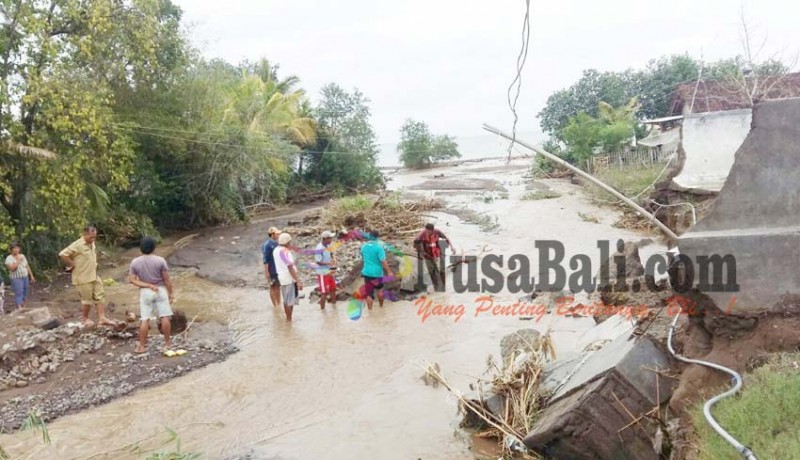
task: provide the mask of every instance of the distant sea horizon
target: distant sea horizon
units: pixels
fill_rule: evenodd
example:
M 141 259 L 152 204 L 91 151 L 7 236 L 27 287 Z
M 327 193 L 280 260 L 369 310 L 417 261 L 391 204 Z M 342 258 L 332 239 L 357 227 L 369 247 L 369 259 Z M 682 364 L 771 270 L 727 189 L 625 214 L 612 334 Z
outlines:
M 509 141 L 490 133 L 484 133 L 474 135 L 456 136 L 455 140 L 458 146 L 458 150 L 461 154 L 461 159 L 466 160 L 504 156 L 508 154 Z M 397 143 L 379 144 L 378 167 L 385 167 L 400 166 L 399 155 L 397 151 Z M 522 140 L 535 145 L 539 145 L 546 139 L 540 131 L 518 131 L 517 136 Z M 515 155 L 533 153 L 518 145 L 511 152 Z

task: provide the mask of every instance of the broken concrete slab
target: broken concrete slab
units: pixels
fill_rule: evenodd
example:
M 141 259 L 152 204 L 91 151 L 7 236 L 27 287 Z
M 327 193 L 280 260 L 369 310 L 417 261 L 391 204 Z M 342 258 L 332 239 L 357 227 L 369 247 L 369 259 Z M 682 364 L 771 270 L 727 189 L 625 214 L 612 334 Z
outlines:
M 654 408 L 629 382 L 615 373 L 609 373 L 556 402 L 542 411 L 533 427 L 524 440 L 526 446 L 550 459 L 561 460 L 590 460 L 603 459 L 636 460 L 655 460 L 659 458 L 652 446 L 651 437 L 655 435 L 657 427 L 655 423 L 644 417 L 636 424 L 633 420 Z
M 506 400 L 505 396 L 491 392 L 484 394 L 474 392 L 464 396 L 466 400 L 474 404 L 475 406 L 483 408 L 487 414 L 492 416 L 498 420 L 504 420 L 506 411 Z M 464 409 L 465 414 L 461 424 L 461 428 L 482 429 L 490 427 L 482 418 L 467 406 Z
M 659 379 L 655 371 L 669 369 L 669 361 L 666 355 L 647 338 L 631 338 L 627 335 L 622 335 L 597 351 L 577 369 L 565 384 L 553 394 L 551 401 L 556 401 L 577 390 L 589 382 L 597 379 L 608 373 L 615 373 L 621 379 L 634 386 L 641 395 L 650 403 L 654 405 L 666 402 L 671 394 L 670 383 L 663 377 Z
M 553 395 L 558 388 L 568 379 L 573 371 L 580 365 L 581 361 L 587 358 L 590 352 L 581 352 L 562 356 L 557 360 L 549 363 L 543 368 L 541 380 L 539 384 L 539 390 L 542 395 L 547 398 Z
M 578 345 L 578 349 L 583 350 L 601 341 L 610 340 L 614 340 L 623 335 L 632 333 L 634 325 L 625 315 L 614 315 L 594 327 L 581 337 Z

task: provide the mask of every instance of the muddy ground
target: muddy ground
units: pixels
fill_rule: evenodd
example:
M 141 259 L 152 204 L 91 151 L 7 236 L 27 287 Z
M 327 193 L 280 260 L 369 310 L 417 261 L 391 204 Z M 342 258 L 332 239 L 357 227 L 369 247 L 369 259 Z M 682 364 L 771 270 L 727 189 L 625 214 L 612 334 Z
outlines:
M 6 308 L 7 314 L 0 318 L 0 432 L 18 429 L 31 412 L 37 412 L 46 421 L 102 404 L 140 389 L 155 385 L 215 362 L 221 361 L 236 351 L 228 325 L 200 312 L 191 311 L 193 321 L 187 332 L 173 336 L 173 348 L 187 350 L 187 354 L 170 358 L 163 355 L 163 338 L 159 335 L 155 322 L 151 322 L 147 353 L 139 355 L 133 353 L 137 339 L 139 321 L 129 322 L 127 330 L 119 333 L 103 327 L 87 329 L 82 326 L 79 299 L 66 274 L 59 274 L 48 283 L 41 283 L 36 286 L 26 308 L 20 311 Z M 134 250 L 111 254 L 102 252 L 100 274 L 102 279 L 115 280 L 106 289 L 109 317 L 122 321 L 129 310 L 138 314 L 138 290 L 126 282 L 126 270 L 130 260 L 139 253 Z M 32 324 L 44 311 L 57 319 L 60 326 L 46 331 Z M 173 270 L 179 297 L 181 280 L 194 275 Z M 166 256 L 175 249 L 166 244 L 158 252 Z M 172 307 L 181 310 L 181 303 Z

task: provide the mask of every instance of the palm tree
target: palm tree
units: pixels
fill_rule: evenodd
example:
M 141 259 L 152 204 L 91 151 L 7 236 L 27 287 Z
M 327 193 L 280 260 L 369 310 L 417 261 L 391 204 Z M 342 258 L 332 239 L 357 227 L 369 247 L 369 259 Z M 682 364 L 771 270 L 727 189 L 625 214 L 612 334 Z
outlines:
M 286 94 L 280 90 L 292 85 L 288 81 L 278 82 L 270 77 L 265 80 L 263 72 L 261 75 L 245 74 L 231 95 L 224 116 L 225 120 L 237 119 L 244 132 L 252 136 L 282 136 L 300 148 L 316 143 L 316 123 L 309 115 L 304 90 L 294 90 Z
M 598 118 L 608 124 L 612 124 L 620 122 L 633 122 L 636 113 L 640 105 L 637 97 L 629 99 L 628 103 L 615 109 L 613 106 L 605 102 L 601 101 L 598 106 Z

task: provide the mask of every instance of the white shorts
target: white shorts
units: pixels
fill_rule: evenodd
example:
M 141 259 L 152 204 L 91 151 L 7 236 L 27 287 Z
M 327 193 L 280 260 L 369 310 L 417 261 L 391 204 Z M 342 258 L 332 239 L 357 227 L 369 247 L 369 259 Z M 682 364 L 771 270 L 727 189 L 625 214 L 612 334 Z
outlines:
M 168 290 L 163 286 L 159 286 L 157 293 L 150 289 L 144 288 L 140 289 L 140 312 L 141 320 L 146 320 L 165 317 L 173 315 L 169 301 Z

